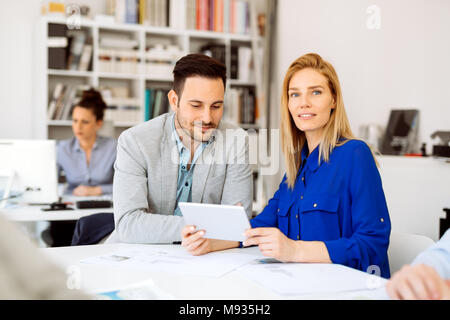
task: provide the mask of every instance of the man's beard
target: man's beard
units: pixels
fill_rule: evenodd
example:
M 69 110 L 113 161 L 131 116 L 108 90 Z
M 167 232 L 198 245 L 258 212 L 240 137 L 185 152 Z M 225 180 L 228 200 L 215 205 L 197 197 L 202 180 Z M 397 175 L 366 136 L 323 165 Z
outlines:
M 175 117 L 179 127 L 183 132 L 186 135 L 192 140 L 190 141 L 201 142 L 207 142 L 216 129 L 219 126 L 211 122 L 209 123 L 205 123 L 201 121 L 195 121 L 192 123 L 190 123 L 190 128 L 185 128 L 179 118 L 179 114 L 177 112 Z M 202 127 L 208 127 L 208 130 L 203 133 L 202 131 Z

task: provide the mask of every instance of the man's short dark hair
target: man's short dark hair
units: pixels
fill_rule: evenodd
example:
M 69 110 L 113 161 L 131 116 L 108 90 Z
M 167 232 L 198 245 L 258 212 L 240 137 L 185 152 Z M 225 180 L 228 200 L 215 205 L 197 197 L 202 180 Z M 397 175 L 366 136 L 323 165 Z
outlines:
M 178 60 L 174 68 L 173 73 L 174 76 L 173 89 L 180 99 L 185 84 L 186 78 L 198 76 L 213 79 L 221 78 L 225 89 L 226 85 L 226 66 L 217 60 L 208 56 L 201 54 L 189 54 Z

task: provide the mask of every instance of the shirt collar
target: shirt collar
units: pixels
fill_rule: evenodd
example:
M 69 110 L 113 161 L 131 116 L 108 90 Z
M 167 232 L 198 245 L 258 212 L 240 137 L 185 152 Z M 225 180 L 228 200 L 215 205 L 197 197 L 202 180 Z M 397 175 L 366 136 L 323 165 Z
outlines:
M 301 160 L 306 159 L 306 165 L 310 171 L 315 171 L 318 169 L 319 165 L 318 159 L 320 144 L 308 155 L 309 151 L 307 144 L 308 143 L 305 143 L 302 149 L 301 154 Z
M 81 153 L 82 149 L 80 145 L 79 140 L 76 138 L 74 138 L 75 141 L 74 146 L 74 150 Z M 97 148 L 99 144 L 99 142 L 101 138 L 102 137 L 98 136 L 97 135 L 96 140 L 94 144 L 92 150 L 93 148 L 93 150 Z

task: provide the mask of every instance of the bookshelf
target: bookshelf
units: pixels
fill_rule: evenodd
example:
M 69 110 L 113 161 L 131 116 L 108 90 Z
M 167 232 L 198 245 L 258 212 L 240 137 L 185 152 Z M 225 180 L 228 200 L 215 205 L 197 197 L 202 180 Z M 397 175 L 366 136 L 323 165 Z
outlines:
M 76 101 L 77 93 L 81 88 L 93 87 L 101 91 L 108 108 L 105 114 L 105 120 L 113 123 L 113 131 L 116 138 L 126 129 L 153 117 L 146 109 L 146 97 L 148 89 L 170 89 L 172 82 L 172 70 L 175 62 L 181 57 L 189 53 L 202 52 L 202 48 L 211 45 L 223 48 L 224 62 L 227 67 L 227 84 L 225 102 L 225 107 L 235 106 L 237 101 L 242 101 L 239 95 L 253 95 L 254 100 L 258 99 L 261 88 L 258 83 L 258 69 L 246 70 L 244 79 L 231 73 L 233 54 L 242 49 L 244 59 L 254 60 L 255 51 L 262 47 L 264 40 L 256 31 L 245 34 L 212 31 L 178 27 L 166 27 L 141 24 L 120 23 L 84 18 L 78 20 L 79 29 L 70 30 L 67 23 L 69 18 L 61 16 L 40 16 L 35 37 L 36 56 L 34 84 L 35 119 L 34 128 L 36 138 L 45 139 L 65 139 L 72 136 L 70 110 Z M 84 43 L 91 45 L 91 54 L 88 65 L 84 70 L 67 70 L 67 66 L 60 65 L 55 68 L 49 65 L 55 52 L 50 49 L 54 44 L 54 37 L 65 37 L 70 39 L 66 47 L 66 56 L 70 55 L 72 42 L 76 41 L 77 36 L 67 36 L 78 32 L 83 33 Z M 232 117 L 225 113 L 223 120 L 231 121 L 245 129 L 251 129 L 256 132 L 261 128 L 266 128 L 266 117 L 263 103 L 258 103 L 258 117 L 249 121 L 241 121 L 244 113 L 235 110 Z M 63 87 L 66 93 L 71 95 L 59 104 L 54 90 L 58 85 Z M 49 114 L 51 101 L 55 99 L 55 105 L 61 105 L 62 110 Z M 254 205 L 256 212 L 261 209 L 261 202 L 256 199 Z M 127 48 L 117 48 L 121 44 Z M 258 170 L 257 165 L 254 170 L 257 175 Z M 263 187 L 254 186 L 262 191 Z M 261 179 L 257 179 L 257 183 L 261 184 Z M 235 100 L 230 100 L 234 93 Z

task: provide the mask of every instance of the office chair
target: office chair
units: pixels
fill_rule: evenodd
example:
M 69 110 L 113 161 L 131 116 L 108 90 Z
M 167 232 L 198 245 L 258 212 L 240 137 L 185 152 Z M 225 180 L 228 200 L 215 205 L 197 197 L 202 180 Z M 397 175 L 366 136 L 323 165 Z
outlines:
M 400 270 L 403 265 L 410 264 L 413 262 L 414 258 L 429 247 L 434 244 L 433 240 L 425 236 L 412 234 L 391 232 L 390 238 L 390 242 L 388 250 L 388 255 L 391 275 Z
M 86 245 L 90 245 L 99 243 L 102 239 L 111 233 L 115 229 L 114 218 L 114 213 L 99 213 L 80 218 L 77 222 L 74 230 L 72 239 L 71 246 Z

